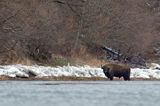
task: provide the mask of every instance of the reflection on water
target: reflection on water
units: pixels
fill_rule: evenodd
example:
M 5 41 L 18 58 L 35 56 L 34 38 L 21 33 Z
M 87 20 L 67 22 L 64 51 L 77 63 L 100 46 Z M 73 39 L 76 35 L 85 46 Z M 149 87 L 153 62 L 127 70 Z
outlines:
M 79 81 L 81 82 L 75 81 L 77 82 L 67 81 L 65 82 L 63 81 L 13 81 L 1 81 L 0 84 L 0 106 L 30 106 L 28 105 L 35 106 L 72 106 L 70 105 L 77 106 L 130 106 L 160 106 L 160 82 L 158 81 L 99 81 L 91 82 Z

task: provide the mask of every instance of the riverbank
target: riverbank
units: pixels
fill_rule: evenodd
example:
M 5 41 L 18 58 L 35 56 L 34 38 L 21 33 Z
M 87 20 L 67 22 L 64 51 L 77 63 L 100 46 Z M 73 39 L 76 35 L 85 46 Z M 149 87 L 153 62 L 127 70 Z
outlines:
M 38 77 L 40 78 L 36 77 L 25 78 L 15 77 L 1 76 L 0 77 L 0 81 L 10 80 L 17 81 L 101 81 L 108 80 L 106 78 L 98 77 L 67 77 L 65 76 L 55 77 L 51 76 L 53 77 Z
M 38 78 L 34 77 L 27 78 L 13 77 L 4 76 L 0 76 L 0 81 L 111 81 L 107 78 L 99 77 L 65 77 L 67 76 L 53 77 L 54 76 L 50 77 L 42 77 Z M 131 78 L 131 81 L 160 81 L 160 79 L 150 78 L 151 79 L 141 78 Z M 123 78 L 114 78 L 114 81 L 123 81 Z
M 0 80 L 45 80 L 66 81 L 71 81 L 88 80 L 86 81 L 93 80 L 108 80 L 104 74 L 102 69 L 97 67 L 85 66 L 73 66 L 67 65 L 69 66 L 64 66 L 60 67 L 60 66 L 55 67 L 45 66 L 39 66 L 37 65 L 29 66 L 17 64 L 18 65 L 4 65 L 0 66 Z M 160 80 L 160 69 L 158 64 L 155 64 L 153 68 L 153 66 L 146 69 L 135 68 L 131 68 L 131 73 L 130 78 L 133 80 Z M 122 79 L 119 80 L 123 80 L 123 77 Z M 115 79 L 118 80 L 120 79 Z

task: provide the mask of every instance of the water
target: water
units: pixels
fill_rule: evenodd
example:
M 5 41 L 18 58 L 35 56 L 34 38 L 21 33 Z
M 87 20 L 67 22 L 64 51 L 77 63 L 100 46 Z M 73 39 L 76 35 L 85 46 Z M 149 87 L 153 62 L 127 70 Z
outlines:
M 67 82 L 61 81 L 0 81 L 0 106 L 160 106 L 160 82 L 158 81 L 91 81 L 89 82 L 83 81 L 77 82 L 79 81 L 65 81 Z

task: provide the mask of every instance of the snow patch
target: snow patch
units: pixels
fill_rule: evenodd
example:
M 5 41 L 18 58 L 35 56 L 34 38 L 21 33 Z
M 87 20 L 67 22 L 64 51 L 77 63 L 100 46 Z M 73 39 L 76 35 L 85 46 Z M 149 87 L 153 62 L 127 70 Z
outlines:
M 149 69 L 159 69 L 160 71 L 160 65 L 155 63 L 151 63 L 149 67 L 151 68 Z
M 93 67 L 87 66 L 69 66 L 71 65 L 60 67 L 61 66 L 56 67 L 52 67 L 46 66 L 48 67 L 35 65 L 31 66 L 22 65 L 18 64 L 19 65 L 10 65 L 0 66 L 0 76 L 5 75 L 5 76 L 14 77 L 23 77 L 27 78 L 32 76 L 37 77 L 55 76 L 57 77 L 60 76 L 67 76 L 84 77 L 101 77 L 106 78 L 106 76 L 104 74 L 102 69 L 100 68 Z M 147 79 L 152 78 L 160 79 L 160 65 L 154 63 L 151 67 L 147 69 L 133 68 L 131 70 L 131 78 L 143 78 Z

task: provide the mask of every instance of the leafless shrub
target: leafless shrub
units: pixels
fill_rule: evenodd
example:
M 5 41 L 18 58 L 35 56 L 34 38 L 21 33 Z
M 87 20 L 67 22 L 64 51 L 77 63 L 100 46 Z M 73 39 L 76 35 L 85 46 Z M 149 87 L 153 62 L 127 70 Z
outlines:
M 140 54 L 143 58 L 147 58 L 149 53 L 154 55 L 154 48 L 160 40 L 160 33 L 159 31 L 160 27 L 159 23 L 160 1 L 158 0 L 0 0 L 0 45 L 1 46 L 0 53 L 0 57 L 4 57 L 11 52 L 21 57 L 30 58 L 34 60 L 43 62 L 47 62 L 51 59 L 51 55 L 54 54 L 69 58 L 83 57 L 85 53 L 86 54 L 96 57 L 103 55 L 103 54 L 99 48 L 99 45 L 105 45 L 114 49 L 119 50 L 124 54 L 130 57 Z

